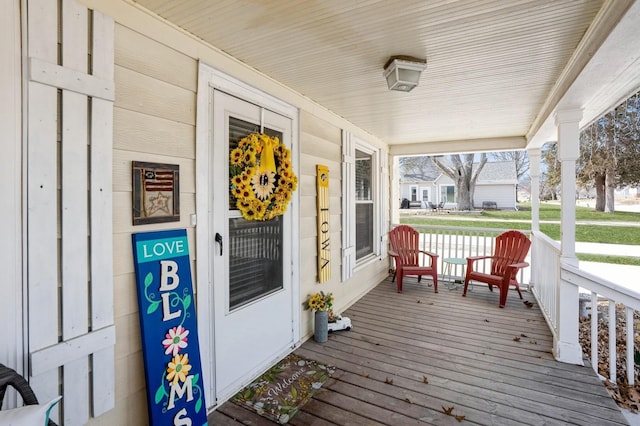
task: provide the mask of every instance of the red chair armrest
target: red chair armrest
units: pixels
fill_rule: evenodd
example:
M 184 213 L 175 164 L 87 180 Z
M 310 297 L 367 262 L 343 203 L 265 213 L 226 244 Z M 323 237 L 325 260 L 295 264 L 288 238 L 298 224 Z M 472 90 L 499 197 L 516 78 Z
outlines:
M 475 261 L 483 259 L 489 259 L 493 257 L 494 256 L 474 256 L 472 257 L 467 257 L 466 259 L 468 260 Z
M 471 257 L 467 257 L 467 266 L 468 270 L 471 270 L 472 267 L 474 262 L 479 260 L 486 259 L 490 259 L 494 257 L 492 256 L 475 256 Z
M 439 255 L 434 253 L 422 250 L 419 250 L 420 253 L 430 256 L 431 258 L 435 258 L 439 257 Z
M 517 269 L 527 267 L 530 265 L 526 262 L 519 262 L 521 263 L 517 263 L 508 265 L 508 267 L 517 268 L 519 268 Z

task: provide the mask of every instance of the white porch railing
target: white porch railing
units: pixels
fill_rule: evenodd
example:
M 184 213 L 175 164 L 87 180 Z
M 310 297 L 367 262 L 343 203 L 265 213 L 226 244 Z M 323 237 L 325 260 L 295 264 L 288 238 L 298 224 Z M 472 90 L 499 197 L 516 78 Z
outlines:
M 412 227 L 420 232 L 420 239 L 421 249 L 439 254 L 438 263 L 439 275 L 449 277 L 449 273 L 445 274 L 445 266 L 451 270 L 451 279 L 464 280 L 466 266 L 453 264 L 445 265 L 444 258 L 464 258 L 474 256 L 492 255 L 494 250 L 495 237 L 509 229 L 483 228 L 465 228 L 425 225 L 412 225 Z M 519 270 L 518 281 L 526 288 L 530 281 L 530 267 Z M 488 273 L 490 269 L 490 262 L 486 260 L 477 261 L 476 266 L 480 271 Z M 522 231 L 529 235 L 531 231 Z M 526 262 L 530 261 L 528 256 Z
M 591 292 L 591 317 L 590 321 L 591 331 L 591 342 L 590 355 L 592 367 L 596 373 L 606 377 L 605 371 L 598 371 L 598 347 L 600 343 L 598 334 L 599 316 L 597 307 L 599 303 L 607 304 L 608 312 L 607 328 L 609 337 L 608 354 L 609 359 L 608 378 L 612 383 L 617 383 L 617 324 L 623 318 L 618 318 L 616 305 L 624 307 L 626 365 L 626 375 L 627 383 L 632 386 L 635 382 L 635 365 L 634 312 L 640 309 L 640 293 L 633 291 L 569 265 L 562 265 L 561 272 L 561 279 L 566 282 L 579 287 L 581 292 Z
M 593 368 L 598 374 L 608 377 L 611 382 L 616 383 L 616 369 L 617 351 L 616 338 L 617 322 L 622 320 L 616 313 L 616 304 L 624 306 L 626 363 L 627 383 L 632 386 L 635 382 L 635 368 L 634 363 L 635 347 L 633 315 L 636 310 L 640 310 L 640 293 L 633 291 L 569 265 L 561 264 L 561 245 L 542 233 L 525 231 L 532 240 L 532 247 L 528 261 L 532 266 L 519 272 L 518 280 L 525 288 L 529 285 L 555 338 L 559 335 L 562 304 L 559 296 L 561 282 L 579 287 L 581 293 L 590 293 L 592 310 L 597 315 L 591 315 L 591 337 L 590 360 Z M 439 254 L 438 269 L 442 275 L 444 270 L 443 258 L 465 258 L 471 256 L 489 255 L 493 252 L 495 237 L 508 229 L 476 228 L 461 228 L 425 225 L 410 225 L 421 233 L 420 240 L 421 248 Z M 608 320 L 606 325 L 609 335 L 608 353 L 609 361 L 608 371 L 598 371 L 598 352 L 599 346 L 597 304 L 608 304 Z M 453 278 L 464 280 L 464 265 L 450 265 Z M 488 270 L 489 262 L 482 266 Z M 575 321 L 580 321 L 576 316 Z
M 556 338 L 558 335 L 558 328 L 560 304 L 559 295 L 560 271 L 560 257 L 561 251 L 560 244 L 547 236 L 540 232 L 532 233 L 532 260 L 536 263 L 532 265 L 533 273 L 532 291 L 535 296 L 551 330 Z
M 616 304 L 624 306 L 625 315 L 625 339 L 627 383 L 632 386 L 635 381 L 635 373 L 634 358 L 635 354 L 634 337 L 634 310 L 640 310 L 640 294 L 572 266 L 561 263 L 560 258 L 561 251 L 560 244 L 541 233 L 533 233 L 532 238 L 533 277 L 532 290 L 554 335 L 559 335 L 560 309 L 559 287 L 561 282 L 577 286 L 581 294 L 590 294 L 591 316 L 590 322 L 591 332 L 591 346 L 588 350 L 592 367 L 596 373 L 607 377 L 614 384 L 617 380 L 617 370 L 616 366 L 617 356 L 616 334 L 618 322 L 622 320 L 616 313 Z M 609 364 L 608 371 L 598 371 L 600 344 L 598 330 L 599 322 L 598 303 L 606 304 L 608 311 L 607 330 L 609 338 L 608 353 Z

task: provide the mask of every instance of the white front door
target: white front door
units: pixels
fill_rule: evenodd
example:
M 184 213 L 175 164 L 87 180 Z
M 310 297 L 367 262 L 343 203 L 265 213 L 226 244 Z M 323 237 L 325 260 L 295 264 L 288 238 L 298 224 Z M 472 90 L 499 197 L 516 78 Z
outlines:
M 212 197 L 210 201 L 211 227 L 211 261 L 213 285 L 214 326 L 213 347 L 216 400 L 222 401 L 235 393 L 292 348 L 294 341 L 294 309 L 292 285 L 292 240 L 293 218 L 290 212 L 269 221 L 246 221 L 235 206 L 235 198 L 230 196 L 229 155 L 242 138 L 253 132 L 260 132 L 279 137 L 284 144 L 290 147 L 292 139 L 292 119 L 216 90 L 213 96 L 213 145 L 211 149 L 211 177 Z

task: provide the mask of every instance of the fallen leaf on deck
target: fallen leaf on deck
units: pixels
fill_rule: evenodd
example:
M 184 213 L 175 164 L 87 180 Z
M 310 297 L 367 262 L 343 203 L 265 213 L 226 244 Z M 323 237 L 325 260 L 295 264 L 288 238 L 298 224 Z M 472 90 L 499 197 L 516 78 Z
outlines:
M 518 342 L 520 341 L 520 337 L 519 336 L 515 336 L 513 339 L 513 341 Z
M 465 418 L 465 416 L 463 415 L 456 415 L 455 417 L 458 422 L 462 422 Z
M 487 319 L 483 320 L 488 323 L 491 322 Z
M 429 382 L 427 376 L 423 376 L 423 383 L 428 384 Z
M 405 401 L 410 404 L 412 404 L 412 402 L 408 397 L 404 399 L 406 400 Z
M 444 413 L 448 415 L 453 415 L 451 414 L 454 409 L 454 406 L 449 407 L 447 408 L 443 406 L 442 405 L 442 409 Z
M 421 300 L 419 299 L 415 302 L 417 303 L 421 303 Z
M 364 372 L 360 374 L 362 375 L 361 376 L 365 378 L 369 378 L 370 375 L 368 374 L 370 373 Z
M 393 384 L 393 380 L 388 377 L 386 377 L 385 382 L 387 384 Z
M 521 332 L 520 337 L 527 338 L 528 336 L 522 333 Z

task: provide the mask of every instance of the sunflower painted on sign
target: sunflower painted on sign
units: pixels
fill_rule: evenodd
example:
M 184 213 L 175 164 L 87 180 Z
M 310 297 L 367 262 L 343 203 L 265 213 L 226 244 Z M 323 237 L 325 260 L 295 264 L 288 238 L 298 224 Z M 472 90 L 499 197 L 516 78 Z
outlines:
M 232 150 L 230 154 L 230 185 L 231 193 L 236 201 L 236 206 L 246 220 L 270 220 L 285 213 L 293 192 L 297 189 L 298 180 L 292 169 L 290 150 L 280 142 L 278 138 L 263 134 L 253 133 L 240 140 L 238 147 Z

